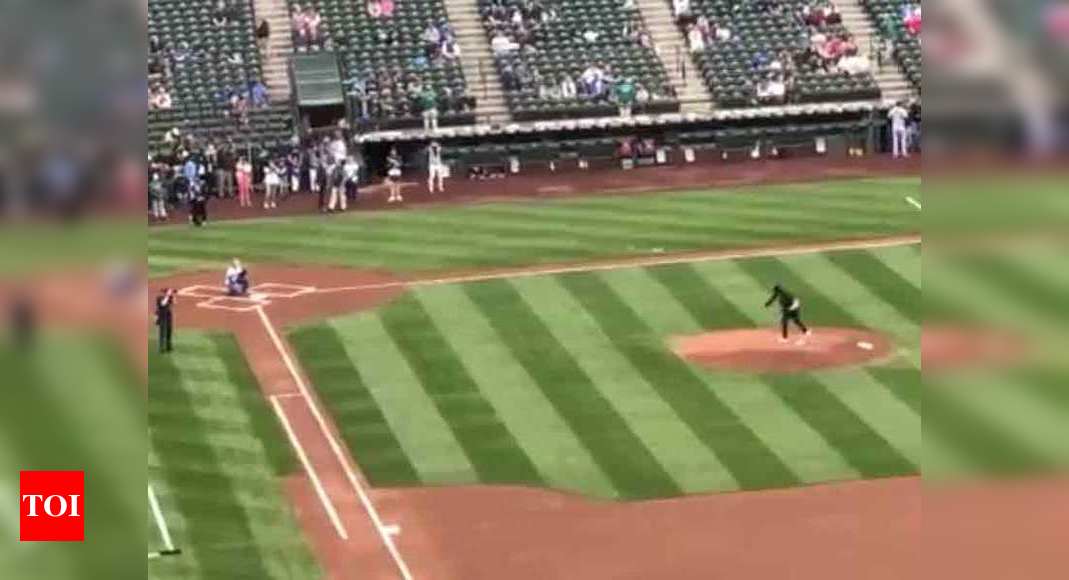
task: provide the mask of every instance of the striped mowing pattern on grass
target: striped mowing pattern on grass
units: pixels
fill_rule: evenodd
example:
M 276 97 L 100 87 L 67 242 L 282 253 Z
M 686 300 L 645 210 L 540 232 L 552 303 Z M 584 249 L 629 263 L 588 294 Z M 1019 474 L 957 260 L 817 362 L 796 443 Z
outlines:
M 919 406 L 919 332 L 916 303 L 919 255 L 910 247 L 766 259 L 734 260 L 529 277 L 422 287 L 381 309 L 294 330 L 289 337 L 358 461 L 374 484 L 511 483 L 546 486 L 610 498 L 637 499 L 710 491 L 771 488 L 819 482 L 917 473 L 922 459 Z M 807 317 L 819 324 L 881 328 L 893 336 L 901 349 L 886 366 L 784 376 L 714 373 L 688 365 L 665 347 L 668 337 L 714 329 L 769 324 L 771 314 L 761 307 L 774 278 L 804 296 Z
M 407 270 L 518 265 L 678 251 L 732 249 L 805 241 L 810 242 L 916 233 L 920 228 L 919 213 L 903 201 L 904 195 L 917 195 L 919 178 L 863 180 L 719 190 L 688 191 L 653 195 L 546 200 L 423 209 L 411 212 L 361 212 L 324 219 L 321 215 L 217 223 L 207 230 L 182 227 L 152 228 L 148 240 L 150 274 L 155 276 L 187 269 L 218 267 L 237 253 L 247 262 L 327 263 L 351 266 Z
M 149 479 L 159 499 L 166 522 L 181 555 L 151 560 L 148 565 L 149 578 L 318 578 L 319 570 L 302 538 L 282 486 L 282 478 L 295 470 L 290 448 L 277 423 L 263 399 L 235 341 L 229 336 L 183 331 L 170 355 L 149 355 Z

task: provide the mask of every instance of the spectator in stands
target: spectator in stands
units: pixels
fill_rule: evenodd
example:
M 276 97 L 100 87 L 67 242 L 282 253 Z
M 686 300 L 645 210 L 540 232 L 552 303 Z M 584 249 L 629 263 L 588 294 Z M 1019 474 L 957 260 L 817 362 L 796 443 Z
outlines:
M 630 118 L 632 115 L 632 109 L 634 104 L 636 89 L 634 81 L 629 78 L 622 78 L 615 84 L 615 98 L 621 118 Z
M 651 100 L 652 96 L 648 88 L 643 83 L 636 83 L 635 102 L 641 107 L 647 105 Z
M 592 64 L 585 69 L 580 78 L 582 93 L 586 95 L 592 99 L 596 99 L 604 93 L 605 89 L 605 84 L 606 70 L 599 64 Z
M 717 42 L 726 42 L 731 41 L 734 37 L 732 30 L 727 25 L 721 21 L 718 21 L 713 24 L 713 38 L 715 38 Z
M 257 43 L 260 50 L 266 52 L 268 47 L 268 43 L 270 36 L 270 25 L 268 21 L 262 18 L 257 27 L 255 33 Z
M 693 53 L 703 53 L 706 47 L 705 42 L 705 38 L 697 24 L 691 24 L 687 30 L 687 36 L 686 34 L 689 50 Z
M 755 89 L 756 99 L 757 104 L 764 105 L 781 105 L 785 103 L 786 99 L 786 84 L 782 78 L 777 76 L 769 76 L 758 83 Z
M 690 0 L 672 0 L 673 14 L 677 21 L 691 17 L 691 9 Z
M 269 96 L 267 88 L 261 81 L 258 80 L 249 82 L 249 93 L 253 108 L 264 108 L 269 106 Z
M 459 44 L 455 38 L 450 38 L 443 43 L 441 51 L 441 56 L 450 61 L 458 59 L 461 55 L 461 50 Z
M 502 55 L 516 50 L 520 47 L 508 37 L 503 30 L 498 29 L 494 34 L 491 40 L 491 48 L 496 55 Z
M 292 9 L 290 18 L 291 22 L 291 32 L 293 36 L 293 42 L 295 47 L 299 49 L 307 48 L 308 44 L 306 16 L 300 5 L 295 3 Z
M 429 83 L 419 92 L 418 97 L 421 112 L 423 119 L 423 127 L 425 131 L 437 131 L 439 114 L 437 99 L 437 95 L 433 87 Z
M 562 74 L 560 81 L 560 95 L 562 99 L 568 100 L 577 99 L 577 87 L 575 82 L 569 74 Z
M 836 70 L 847 75 L 861 75 L 870 72 L 871 68 L 871 64 L 869 60 L 866 56 L 859 54 L 842 57 L 835 66 Z
M 422 35 L 424 47 L 424 53 L 427 59 L 434 59 L 438 56 L 443 40 L 440 30 L 433 23 L 427 25 Z
M 305 11 L 304 17 L 306 29 L 306 36 L 311 46 L 317 48 L 322 47 L 322 32 L 321 30 L 322 18 L 318 11 L 313 7 L 309 6 Z
M 148 105 L 151 110 L 167 110 L 172 108 L 173 104 L 170 94 L 161 84 L 157 84 L 150 90 L 149 94 Z
M 908 33 L 913 36 L 917 36 L 920 35 L 922 28 L 922 10 L 920 5 L 913 7 L 907 7 L 903 23 Z
M 213 8 L 212 19 L 213 23 L 218 27 L 226 26 L 232 19 L 238 16 L 236 10 L 239 8 L 228 0 L 218 0 Z

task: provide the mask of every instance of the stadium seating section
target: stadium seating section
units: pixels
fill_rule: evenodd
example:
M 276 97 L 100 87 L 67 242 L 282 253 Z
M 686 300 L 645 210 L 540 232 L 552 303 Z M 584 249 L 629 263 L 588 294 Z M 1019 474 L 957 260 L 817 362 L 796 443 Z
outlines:
M 713 94 L 714 100 L 719 107 L 745 107 L 753 104 L 754 86 L 763 73 L 754 70 L 752 65 L 756 56 L 762 53 L 774 56 L 785 50 L 793 56 L 805 50 L 809 43 L 808 27 L 795 15 L 807 1 L 803 0 L 782 0 L 783 11 L 778 14 L 766 11 L 759 2 L 739 2 L 735 0 L 690 0 L 694 16 L 706 16 L 710 22 L 725 24 L 735 37 L 729 42 L 710 42 L 703 53 L 695 55 L 705 80 Z M 833 72 L 829 73 L 815 67 L 800 67 L 796 71 L 793 95 L 788 95 L 788 102 L 803 103 L 828 102 L 875 99 L 881 95 L 878 86 L 871 74 L 849 76 Z M 826 25 L 824 31 L 830 35 L 844 32 L 844 27 L 837 25 Z
M 534 34 L 532 45 L 536 51 L 521 50 L 495 56 L 495 65 L 504 81 L 507 70 L 525 69 L 547 82 L 558 83 L 564 74 L 578 83 L 583 70 L 598 64 L 611 69 L 617 78 L 628 78 L 650 90 L 652 99 L 644 105 L 635 104 L 635 113 L 672 112 L 679 110 L 679 101 L 670 92 L 670 84 L 662 62 L 653 50 L 642 46 L 623 34 L 624 27 L 637 13 L 621 9 L 621 0 L 571 0 L 567 2 L 552 2 L 559 18 L 542 24 Z M 614 104 L 603 101 L 596 103 L 583 98 L 565 99 L 539 96 L 539 87 L 529 82 L 517 88 L 506 87 L 506 99 L 514 119 L 524 121 L 613 115 L 618 111 Z M 524 3 L 520 0 L 479 0 L 479 6 L 488 40 L 492 38 L 495 28 L 488 18 L 494 5 L 503 5 L 509 10 Z M 591 42 L 581 36 L 585 32 L 597 33 L 597 39 Z M 510 29 L 507 35 L 515 41 L 515 36 Z
M 371 108 L 370 125 L 382 129 L 395 129 L 419 126 L 421 112 L 414 98 L 396 86 L 388 87 L 378 81 L 382 73 L 398 74 L 406 78 L 417 78 L 422 85 L 430 84 L 439 96 L 440 125 L 454 125 L 474 122 L 474 113 L 470 107 L 463 108 L 451 105 L 469 96 L 460 63 L 446 60 L 435 61 L 426 59 L 422 35 L 428 25 L 446 22 L 447 16 L 441 0 L 397 0 L 393 18 L 377 19 L 368 14 L 365 1 L 357 0 L 289 0 L 290 6 L 315 7 L 322 19 L 321 32 L 325 38 L 325 47 L 338 53 L 341 59 L 343 77 L 347 80 L 359 79 L 364 82 L 366 94 L 384 106 Z M 385 42 L 380 35 L 391 30 L 393 41 Z M 448 87 L 451 99 L 443 99 Z M 354 111 L 360 110 L 360 103 L 354 103 Z
M 906 31 L 902 15 L 903 7 L 915 8 L 920 6 L 919 2 L 904 2 L 900 0 L 860 0 L 877 25 L 877 31 L 883 30 L 885 26 L 893 31 L 891 40 L 894 44 L 894 51 L 895 57 L 904 70 L 907 78 L 915 88 L 920 89 L 922 64 L 920 39 Z
M 162 77 L 150 77 L 150 82 L 162 82 L 172 97 L 172 109 L 148 111 L 148 146 L 154 151 L 161 150 L 164 133 L 177 126 L 183 133 L 215 138 L 232 136 L 243 141 L 250 140 L 271 146 L 288 138 L 292 132 L 288 110 L 283 107 L 271 107 L 250 112 L 248 127 L 241 127 L 226 115 L 230 108 L 225 98 L 229 91 L 247 89 L 248 83 L 262 79 L 260 59 L 254 36 L 254 21 L 251 2 L 236 0 L 229 22 L 220 26 L 213 22 L 214 1 L 210 0 L 148 0 L 148 36 L 159 38 L 162 48 L 160 58 L 167 59 L 170 74 Z

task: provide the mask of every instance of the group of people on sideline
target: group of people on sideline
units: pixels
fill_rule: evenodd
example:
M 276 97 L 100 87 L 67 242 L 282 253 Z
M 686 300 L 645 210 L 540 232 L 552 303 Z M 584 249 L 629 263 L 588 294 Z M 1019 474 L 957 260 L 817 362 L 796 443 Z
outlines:
M 151 221 L 164 222 L 170 219 L 170 210 L 175 207 L 187 208 L 192 225 L 203 226 L 208 220 L 208 200 L 236 198 L 238 207 L 262 206 L 265 211 L 274 210 L 291 195 L 316 195 L 318 208 L 324 213 L 346 211 L 351 203 L 361 195 L 361 185 L 373 177 L 359 149 L 349 147 L 352 135 L 340 130 L 329 135 L 297 139 L 281 149 L 270 150 L 258 145 L 239 145 L 230 138 L 218 141 L 187 136 L 176 138 L 170 150 L 148 157 L 148 208 Z M 382 187 L 390 204 L 403 202 L 403 178 L 408 162 L 395 147 L 391 147 L 382 163 Z M 445 193 L 444 181 L 450 175 L 441 145 L 434 140 L 425 147 L 428 193 Z

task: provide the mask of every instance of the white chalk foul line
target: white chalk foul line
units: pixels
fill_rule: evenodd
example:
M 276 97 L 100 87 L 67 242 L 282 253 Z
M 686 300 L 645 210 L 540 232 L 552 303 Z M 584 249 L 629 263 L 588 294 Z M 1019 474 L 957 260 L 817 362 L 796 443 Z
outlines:
M 160 505 L 153 488 L 150 483 L 147 487 L 147 494 L 149 506 L 165 548 L 169 552 L 174 551 L 175 547 Z M 149 554 L 150 558 L 161 556 L 159 552 L 154 552 Z
M 922 210 L 922 205 L 917 200 L 910 196 L 906 196 L 905 199 L 910 205 L 914 206 L 917 210 Z
M 384 524 L 378 512 L 349 462 L 344 451 L 331 432 L 321 412 L 316 405 L 308 388 L 263 307 L 258 307 L 256 310 L 265 328 L 318 424 L 323 435 L 327 440 L 337 460 L 342 467 L 351 485 L 369 516 L 377 532 L 404 580 L 413 580 L 413 576 L 394 542 L 393 535 L 389 533 L 390 528 Z
M 920 235 L 903 238 L 841 242 L 791 248 L 776 248 L 741 250 L 733 252 L 721 252 L 705 255 L 666 256 L 620 260 L 612 262 L 514 270 L 505 270 L 488 273 L 381 283 L 317 289 L 316 293 L 328 293 L 375 290 L 388 288 L 430 286 L 487 281 L 509 278 L 521 278 L 561 274 L 619 270 L 623 269 L 765 257 L 793 256 L 835 251 L 885 248 L 921 244 Z
M 281 405 L 279 398 L 271 395 L 270 399 L 274 410 L 277 415 L 312 483 L 316 493 L 339 537 L 344 540 L 348 540 L 348 534 L 335 509 L 305 451 L 299 441 Z

